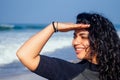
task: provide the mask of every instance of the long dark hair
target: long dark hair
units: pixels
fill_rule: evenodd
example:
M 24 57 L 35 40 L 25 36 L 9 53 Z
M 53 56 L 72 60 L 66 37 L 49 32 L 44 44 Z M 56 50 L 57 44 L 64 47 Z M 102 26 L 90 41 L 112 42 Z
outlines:
M 82 14 L 78 14 L 77 19 L 77 23 L 79 23 L 90 24 L 90 28 L 88 29 L 89 33 L 90 47 L 92 51 L 91 52 L 92 55 L 97 54 L 97 60 L 99 67 L 99 79 L 102 80 L 120 80 L 120 39 L 118 35 L 116 30 L 115 30 L 114 26 L 111 21 L 110 21 L 106 18 L 99 14 L 95 13 L 80 13 Z

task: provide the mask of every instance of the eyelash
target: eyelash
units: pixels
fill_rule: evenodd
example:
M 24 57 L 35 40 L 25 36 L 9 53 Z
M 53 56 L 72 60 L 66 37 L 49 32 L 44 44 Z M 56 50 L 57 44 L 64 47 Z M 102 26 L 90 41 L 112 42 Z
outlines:
M 87 39 L 89 38 L 85 36 L 81 36 L 82 39 Z M 73 38 L 76 38 L 76 35 L 74 35 Z
M 81 37 L 84 39 L 88 39 L 88 37 L 84 36 Z

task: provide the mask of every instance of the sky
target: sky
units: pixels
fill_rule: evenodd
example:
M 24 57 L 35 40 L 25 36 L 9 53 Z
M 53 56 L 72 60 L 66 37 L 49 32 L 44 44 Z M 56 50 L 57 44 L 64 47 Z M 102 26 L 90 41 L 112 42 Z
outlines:
M 0 0 L 0 24 L 6 24 L 10 23 L 15 24 L 36 24 L 47 23 L 51 23 L 52 21 L 65 22 L 73 22 L 74 24 L 77 14 L 84 12 L 93 12 L 101 14 L 109 19 L 114 23 L 116 24 L 120 24 L 120 0 Z

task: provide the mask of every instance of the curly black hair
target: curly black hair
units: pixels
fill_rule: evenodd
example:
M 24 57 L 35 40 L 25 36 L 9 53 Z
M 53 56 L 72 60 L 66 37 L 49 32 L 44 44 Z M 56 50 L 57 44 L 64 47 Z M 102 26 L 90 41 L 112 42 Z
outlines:
M 89 33 L 89 37 L 90 45 L 91 51 L 92 49 L 91 54 L 93 55 L 97 54 L 97 60 L 99 67 L 99 79 L 102 80 L 120 80 L 120 39 L 114 26 L 111 21 L 101 15 L 97 13 L 80 13 L 79 15 L 78 13 L 77 20 L 76 24 L 77 23 L 90 24 L 90 28 L 88 29 Z

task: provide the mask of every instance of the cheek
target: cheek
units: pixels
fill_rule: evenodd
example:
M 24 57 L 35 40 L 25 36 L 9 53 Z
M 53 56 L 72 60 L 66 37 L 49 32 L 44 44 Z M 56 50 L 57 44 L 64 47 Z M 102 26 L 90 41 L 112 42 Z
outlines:
M 91 52 L 90 47 L 88 47 L 89 48 L 86 48 L 85 52 L 87 52 L 85 53 L 89 55 Z
M 85 53 L 90 54 L 91 53 L 90 44 L 88 40 L 85 44 L 84 42 L 84 45 L 86 49 L 85 48 Z
M 90 44 L 88 40 L 85 40 L 87 41 L 83 41 L 85 42 L 83 43 L 86 48 L 89 48 Z

